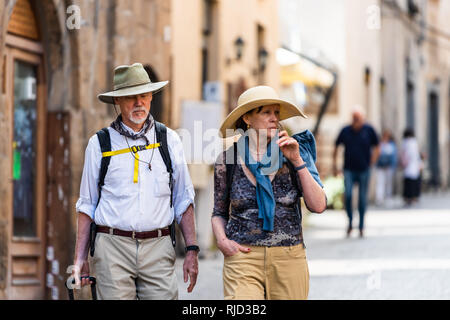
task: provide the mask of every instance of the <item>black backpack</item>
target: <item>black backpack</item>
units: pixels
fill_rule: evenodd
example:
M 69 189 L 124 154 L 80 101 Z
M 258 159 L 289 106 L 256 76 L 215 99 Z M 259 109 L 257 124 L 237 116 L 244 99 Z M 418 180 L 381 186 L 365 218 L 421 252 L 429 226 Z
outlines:
M 159 150 L 166 167 L 166 169 L 169 174 L 169 186 L 171 191 L 170 200 L 170 207 L 173 207 L 173 169 L 167 142 L 167 127 L 162 123 L 155 121 L 156 139 L 160 144 Z M 102 157 L 101 162 L 98 185 L 98 198 L 97 207 L 101 197 L 101 190 L 104 183 L 111 157 Z M 109 132 L 107 128 L 103 128 L 96 133 L 99 140 L 102 153 L 111 151 L 111 141 Z M 92 257 L 94 252 L 95 230 L 95 224 L 94 221 L 91 225 L 91 255 Z M 173 246 L 176 247 L 175 230 L 175 218 L 170 228 L 169 226 Z

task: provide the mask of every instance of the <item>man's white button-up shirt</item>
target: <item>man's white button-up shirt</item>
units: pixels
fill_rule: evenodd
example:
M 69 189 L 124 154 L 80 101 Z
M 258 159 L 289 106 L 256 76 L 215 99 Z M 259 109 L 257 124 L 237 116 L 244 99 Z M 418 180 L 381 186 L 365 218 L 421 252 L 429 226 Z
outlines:
M 194 190 L 185 159 L 182 143 L 176 132 L 167 127 L 167 137 L 168 147 L 172 163 L 174 184 L 173 193 L 173 208 L 170 208 L 170 198 L 169 175 L 158 148 L 146 150 L 139 152 L 139 166 L 137 183 L 133 182 L 135 159 L 132 153 L 126 153 L 112 156 L 101 192 L 101 198 L 97 208 L 99 171 L 102 157 L 100 145 L 97 135 L 91 136 L 85 154 L 85 160 L 80 189 L 80 197 L 76 204 L 76 210 L 86 214 L 94 220 L 96 224 L 128 231 L 148 231 L 169 226 L 175 217 L 179 224 L 183 214 L 190 204 L 194 205 Z M 126 138 L 113 129 L 109 127 L 112 151 L 128 148 Z M 156 143 L 155 125 L 145 134 L 150 143 Z M 137 145 L 145 145 L 146 141 L 142 138 L 135 140 L 127 138 L 130 147 Z M 151 171 L 147 163 L 151 161 Z M 122 123 L 125 129 L 132 131 Z

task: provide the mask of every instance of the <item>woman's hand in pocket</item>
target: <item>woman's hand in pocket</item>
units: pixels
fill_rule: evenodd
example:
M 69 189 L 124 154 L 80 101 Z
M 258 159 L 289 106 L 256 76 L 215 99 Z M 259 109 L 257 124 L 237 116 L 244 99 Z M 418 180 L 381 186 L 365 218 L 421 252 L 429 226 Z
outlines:
M 230 240 L 226 238 L 218 242 L 218 247 L 225 257 L 229 257 L 234 255 L 238 253 L 240 251 L 246 253 L 250 252 L 250 248 L 246 247 L 243 246 L 236 242 L 237 241 Z

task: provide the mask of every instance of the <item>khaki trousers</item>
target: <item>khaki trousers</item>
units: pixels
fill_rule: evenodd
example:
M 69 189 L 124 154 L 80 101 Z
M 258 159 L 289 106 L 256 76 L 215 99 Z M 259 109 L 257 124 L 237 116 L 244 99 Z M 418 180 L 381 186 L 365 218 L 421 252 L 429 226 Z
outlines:
M 253 299 L 260 300 L 267 299 L 272 300 L 307 300 L 309 289 L 309 273 L 304 246 L 301 244 L 296 246 L 286 247 L 272 247 L 248 246 L 252 250 L 248 253 L 239 252 L 232 256 L 224 258 L 223 276 L 224 292 L 224 300 L 249 300 Z
M 176 255 L 169 236 L 141 240 L 98 232 L 95 242 L 95 252 L 91 262 L 92 270 L 97 280 L 97 295 L 99 300 L 125 300 L 142 299 L 173 300 L 178 299 L 178 286 L 174 266 Z

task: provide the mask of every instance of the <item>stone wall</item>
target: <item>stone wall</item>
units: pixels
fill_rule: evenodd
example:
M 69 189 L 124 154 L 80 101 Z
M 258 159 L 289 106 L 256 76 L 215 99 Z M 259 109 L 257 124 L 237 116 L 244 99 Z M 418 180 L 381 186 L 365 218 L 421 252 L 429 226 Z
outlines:
M 97 95 L 102 92 L 112 90 L 113 70 L 117 65 L 140 62 L 151 66 L 162 81 L 170 78 L 170 37 L 164 35 L 170 25 L 170 1 L 158 0 L 136 0 L 132 1 L 116 0 L 105 1 L 97 0 L 92 1 L 86 0 L 75 1 L 67 0 L 40 0 L 31 2 L 39 25 L 44 52 L 47 110 L 67 112 L 70 118 L 70 178 L 66 181 L 70 185 L 68 194 L 64 195 L 69 203 L 67 211 L 59 213 L 66 215 L 67 229 L 73 241 L 66 250 L 64 260 L 72 259 L 75 244 L 76 226 L 75 204 L 78 198 L 84 159 L 84 152 L 89 138 L 98 130 L 108 125 L 116 116 L 112 106 L 98 102 Z M 10 220 L 12 208 L 8 204 L 11 197 L 11 185 L 6 178 L 0 181 L 0 199 L 4 204 L 0 208 L 0 298 L 6 297 L 8 266 L 8 251 Z M 0 57 L 3 57 L 7 26 L 15 1 L 0 0 Z M 10 143 L 6 141 L 0 143 L 0 173 L 2 177 L 10 176 L 11 160 Z M 66 22 L 69 15 L 66 10 L 72 4 L 79 5 L 81 16 L 81 28 L 71 30 L 67 28 Z M 6 107 L 6 97 L 2 90 L 0 94 L 0 124 L 5 135 L 9 137 L 11 130 L 10 117 L 5 117 Z M 169 120 L 170 96 L 170 87 L 163 90 L 165 118 Z M 60 276 L 65 277 L 66 266 L 60 265 Z M 0 68 L 0 89 L 3 83 L 3 68 Z M 60 298 L 65 298 L 65 292 L 60 292 Z

